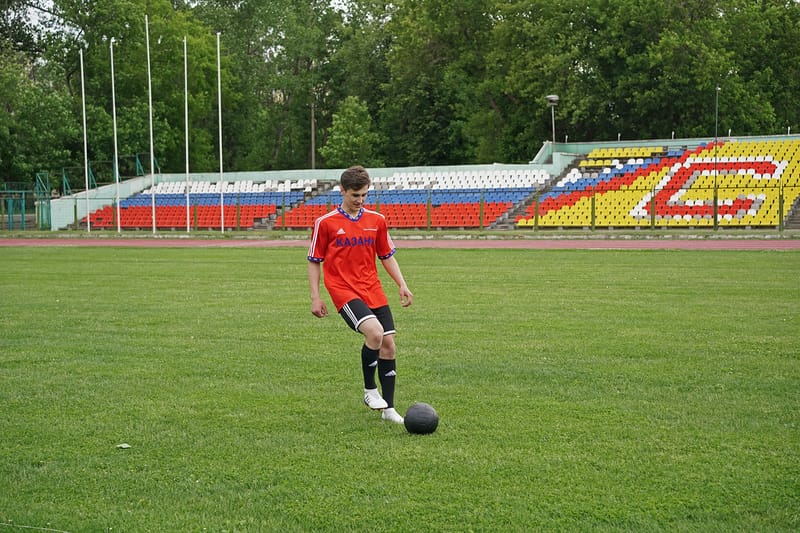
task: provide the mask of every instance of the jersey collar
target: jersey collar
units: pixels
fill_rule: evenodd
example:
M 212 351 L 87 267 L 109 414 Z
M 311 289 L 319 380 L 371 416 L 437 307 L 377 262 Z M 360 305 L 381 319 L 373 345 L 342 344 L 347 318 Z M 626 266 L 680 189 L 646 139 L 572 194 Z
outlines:
M 359 212 L 356 216 L 352 216 L 341 207 L 341 205 L 337 207 L 338 211 L 347 218 L 352 221 L 358 221 L 362 216 L 364 212 L 364 207 L 360 208 Z

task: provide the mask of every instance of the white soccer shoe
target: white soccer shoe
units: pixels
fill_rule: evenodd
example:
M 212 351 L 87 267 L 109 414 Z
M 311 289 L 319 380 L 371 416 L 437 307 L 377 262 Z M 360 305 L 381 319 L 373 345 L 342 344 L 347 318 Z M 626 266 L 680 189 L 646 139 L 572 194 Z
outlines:
M 402 416 L 400 416 L 394 408 L 387 408 L 382 411 L 381 419 L 399 424 L 403 424 L 404 420 Z
M 364 402 L 370 409 L 377 410 L 382 410 L 387 408 L 388 406 L 387 402 L 382 398 L 377 389 L 364 389 Z

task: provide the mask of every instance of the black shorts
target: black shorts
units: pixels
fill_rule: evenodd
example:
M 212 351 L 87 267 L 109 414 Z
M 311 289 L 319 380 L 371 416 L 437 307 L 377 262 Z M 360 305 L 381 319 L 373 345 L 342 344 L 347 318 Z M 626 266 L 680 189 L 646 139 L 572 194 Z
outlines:
M 343 306 L 339 313 L 351 329 L 358 332 L 358 328 L 363 321 L 373 317 L 377 318 L 383 327 L 385 335 L 396 333 L 392 314 L 388 305 L 373 309 L 369 308 L 366 303 L 359 299 L 353 299 Z

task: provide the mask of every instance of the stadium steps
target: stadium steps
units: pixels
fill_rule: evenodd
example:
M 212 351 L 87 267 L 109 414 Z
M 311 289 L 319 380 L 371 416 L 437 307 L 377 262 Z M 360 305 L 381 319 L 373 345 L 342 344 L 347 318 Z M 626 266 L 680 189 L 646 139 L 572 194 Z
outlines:
M 489 229 L 513 229 L 517 227 L 516 222 L 517 218 L 525 214 L 528 207 L 533 204 L 537 196 L 540 195 L 550 188 L 556 181 L 552 181 L 534 191 L 523 200 L 514 206 L 508 211 L 500 217 L 493 224 L 489 225 Z
M 336 182 L 330 181 L 323 181 L 318 183 L 312 190 L 305 193 L 303 201 L 298 203 L 295 205 L 288 206 L 287 212 L 300 206 L 318 196 L 325 194 L 336 186 Z M 275 229 L 276 221 L 282 216 L 283 212 L 282 207 L 278 207 L 277 212 L 264 219 L 255 222 L 252 229 L 263 229 L 270 230 Z
M 528 208 L 532 206 L 538 197 L 550 190 L 556 184 L 568 174 L 573 167 L 578 167 L 578 163 L 574 163 L 565 168 L 562 173 L 556 176 L 552 176 L 549 180 L 532 193 L 523 201 L 507 212 L 497 223 L 490 226 L 490 229 L 513 229 L 517 228 L 517 220 L 521 217 L 527 216 Z
M 785 220 L 784 229 L 800 229 L 800 196 L 791 207 L 787 216 Z

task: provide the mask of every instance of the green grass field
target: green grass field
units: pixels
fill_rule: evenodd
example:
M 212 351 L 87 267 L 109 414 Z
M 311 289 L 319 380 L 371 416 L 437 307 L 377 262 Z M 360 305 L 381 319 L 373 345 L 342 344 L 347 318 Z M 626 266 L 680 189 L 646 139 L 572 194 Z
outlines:
M 410 309 L 399 308 L 395 286 L 386 281 L 398 328 L 398 411 L 420 400 L 436 406 L 441 418 L 436 434 L 414 437 L 362 406 L 358 337 L 335 315 L 319 320 L 309 313 L 305 249 L 0 248 L 0 529 L 44 528 L 60 531 L 516 531 L 538 530 L 717 531 L 798 531 L 800 519 L 800 252 L 761 252 L 460 250 L 401 249 L 397 255 L 416 300 Z

